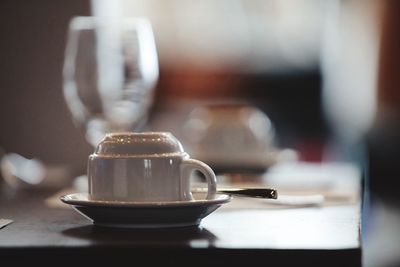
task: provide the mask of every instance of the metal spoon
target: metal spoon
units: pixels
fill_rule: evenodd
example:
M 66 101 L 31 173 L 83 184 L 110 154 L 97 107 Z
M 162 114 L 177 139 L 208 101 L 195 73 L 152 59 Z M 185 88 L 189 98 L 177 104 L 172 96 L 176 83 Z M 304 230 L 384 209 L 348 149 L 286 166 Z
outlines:
M 323 204 L 326 200 L 324 196 L 320 194 L 300 195 L 280 195 L 278 196 L 277 190 L 269 188 L 217 188 L 217 192 L 244 197 L 256 198 L 260 198 L 267 199 L 269 204 L 273 204 L 287 206 L 305 207 L 310 206 L 319 206 Z M 196 187 L 191 191 L 196 192 L 207 192 L 207 188 Z
M 240 196 L 256 198 L 272 199 L 276 199 L 278 198 L 278 194 L 276 190 L 275 189 L 267 188 L 217 188 L 217 192 Z M 195 188 L 191 191 L 196 192 L 207 192 L 207 188 Z

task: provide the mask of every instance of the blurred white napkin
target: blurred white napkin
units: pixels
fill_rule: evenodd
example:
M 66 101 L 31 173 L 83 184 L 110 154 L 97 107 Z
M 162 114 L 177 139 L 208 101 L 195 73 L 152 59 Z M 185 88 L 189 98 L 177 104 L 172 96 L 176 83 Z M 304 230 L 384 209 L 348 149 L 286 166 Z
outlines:
M 1 229 L 12 223 L 13 221 L 9 219 L 0 219 L 0 229 Z
M 308 197 L 323 196 L 325 200 L 323 205 L 329 205 L 348 204 L 355 203 L 360 198 L 361 180 L 361 171 L 358 166 L 350 163 L 320 163 L 298 162 L 282 162 L 273 166 L 264 174 L 258 176 L 244 175 L 220 175 L 217 177 L 219 185 L 238 187 L 252 187 L 263 186 L 278 189 L 278 201 L 280 196 L 296 197 L 296 202 L 299 196 L 306 196 Z M 272 204 L 278 204 L 275 200 L 262 201 L 255 199 L 246 199 L 242 198 L 239 203 L 247 205 L 251 202 L 265 205 L 265 203 Z

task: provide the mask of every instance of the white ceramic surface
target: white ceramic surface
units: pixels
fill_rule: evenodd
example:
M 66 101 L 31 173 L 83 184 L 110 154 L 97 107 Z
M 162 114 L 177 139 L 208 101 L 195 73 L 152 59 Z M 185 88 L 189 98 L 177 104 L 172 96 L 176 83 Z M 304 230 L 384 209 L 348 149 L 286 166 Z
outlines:
M 203 173 L 208 183 L 208 190 L 207 199 L 212 199 L 216 191 L 216 178 L 212 169 L 203 162 L 193 159 L 184 151 L 182 145 L 170 132 L 145 132 L 143 133 L 118 133 L 108 134 L 98 145 L 94 154 L 89 156 L 88 165 L 89 197 L 93 200 L 109 200 L 153 202 L 170 201 L 187 201 L 193 199 L 190 189 L 190 175 L 193 171 L 197 170 Z
M 136 228 L 149 228 L 193 226 L 200 224 L 201 220 L 217 209 L 223 204 L 228 203 L 231 199 L 230 195 L 222 194 L 215 194 L 212 199 L 205 199 L 205 194 L 195 193 L 197 200 L 185 201 L 153 202 L 136 202 L 108 201 L 92 200 L 88 194 L 80 193 L 61 196 L 61 201 L 72 206 L 82 215 L 92 221 L 95 225 L 109 227 Z

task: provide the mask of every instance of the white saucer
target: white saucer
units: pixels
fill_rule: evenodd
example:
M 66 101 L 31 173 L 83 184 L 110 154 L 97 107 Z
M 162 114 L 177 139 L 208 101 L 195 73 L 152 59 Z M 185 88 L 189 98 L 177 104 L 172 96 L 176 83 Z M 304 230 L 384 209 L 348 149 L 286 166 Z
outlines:
M 221 206 L 221 205 L 230 201 L 231 197 L 226 194 L 216 194 L 214 199 L 208 200 L 204 199 L 206 194 L 200 193 L 193 193 L 195 200 L 189 201 L 153 202 L 130 202 L 90 200 L 87 193 L 76 193 L 60 197 L 61 201 L 72 206 L 76 210 L 85 217 L 92 221 L 95 225 L 111 227 L 138 228 L 182 227 L 185 226 L 194 226 L 200 224 L 201 220 Z

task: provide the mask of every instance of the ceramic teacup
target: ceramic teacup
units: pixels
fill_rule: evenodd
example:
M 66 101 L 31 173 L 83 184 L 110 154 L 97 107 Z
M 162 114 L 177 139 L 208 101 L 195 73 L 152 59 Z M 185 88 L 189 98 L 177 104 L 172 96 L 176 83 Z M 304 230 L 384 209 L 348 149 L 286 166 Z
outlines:
M 208 184 L 207 199 L 212 199 L 216 191 L 216 178 L 212 169 L 203 162 L 190 158 L 183 148 L 180 142 L 170 132 L 144 132 L 142 133 L 117 133 L 107 134 L 97 146 L 94 153 L 89 156 L 88 164 L 89 195 L 92 200 L 147 202 L 178 201 L 188 201 L 193 199 L 190 189 L 190 176 L 193 171 L 200 171 L 205 177 Z

